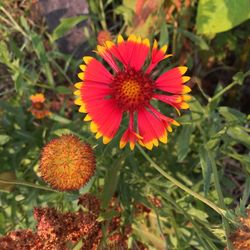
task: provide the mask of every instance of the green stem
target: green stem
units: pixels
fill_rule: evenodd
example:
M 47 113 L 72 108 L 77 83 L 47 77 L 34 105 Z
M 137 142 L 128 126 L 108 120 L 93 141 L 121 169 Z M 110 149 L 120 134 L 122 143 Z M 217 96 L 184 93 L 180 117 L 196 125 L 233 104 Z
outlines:
M 207 101 L 211 99 L 212 98 L 208 96 L 204 91 L 202 87 L 201 80 L 197 77 L 195 77 L 194 81 L 196 82 L 198 87 L 200 91 L 203 96 Z
M 233 82 L 227 86 L 216 94 L 216 95 L 209 99 L 210 102 L 216 100 L 217 99 L 226 92 L 230 89 L 236 85 L 238 85 L 238 83 L 237 82 Z
M 155 192 L 168 201 L 178 213 L 182 213 L 192 224 L 197 235 L 197 236 L 203 244 L 204 247 L 205 245 L 205 249 L 207 249 L 205 244 L 204 241 L 205 240 L 209 245 L 211 250 L 217 250 L 217 248 L 208 236 L 208 235 L 201 230 L 201 226 L 196 223 L 195 218 L 193 220 L 192 216 L 189 215 L 186 210 L 182 208 L 179 204 L 177 204 L 175 200 L 169 196 L 166 192 L 162 193 L 163 192 L 151 184 L 148 180 L 142 179 L 142 181 L 146 184 L 150 186 L 150 188 L 154 190 L 154 192 Z M 160 217 L 161 221 L 166 222 L 167 222 L 167 219 L 164 217 Z M 138 175 L 138 177 L 142 177 L 140 176 Z M 153 215 L 152 213 L 151 217 Z
M 102 0 L 98 2 L 100 2 L 101 17 L 101 21 L 100 21 L 102 25 L 102 28 L 105 30 L 107 30 L 106 20 L 105 19 L 105 15 L 104 8 Z
M 39 189 L 40 189 L 53 192 L 59 192 L 57 191 L 47 187 L 42 186 L 27 182 L 23 181 L 9 181 L 1 179 L 0 178 L 0 183 L 6 184 L 21 185 L 34 188 Z
M 28 37 L 24 30 L 22 29 L 10 14 L 4 7 L 0 7 L 0 9 L 9 19 L 12 24 L 13 27 L 21 33 L 22 33 L 23 36 L 27 38 Z
M 214 156 L 213 158 L 211 154 L 208 150 L 208 155 L 210 159 L 212 167 L 213 174 L 214 176 L 214 180 L 215 186 L 219 200 L 219 205 L 224 209 L 226 209 L 225 202 L 224 204 L 224 199 L 220 184 L 219 179 L 218 171 L 217 168 L 216 164 L 214 160 Z M 233 246 L 229 238 L 230 236 L 230 227 L 227 221 L 224 217 L 222 217 L 222 221 L 225 232 L 227 243 L 227 249 L 229 250 L 233 250 Z
M 167 179 L 175 185 L 183 190 L 192 196 L 201 201 L 207 205 L 215 211 L 222 216 L 226 215 L 225 214 L 225 210 L 219 207 L 215 204 L 201 195 L 193 191 L 189 188 L 177 180 L 162 169 L 153 161 L 139 145 L 137 145 L 137 147 L 142 154 L 155 169 Z

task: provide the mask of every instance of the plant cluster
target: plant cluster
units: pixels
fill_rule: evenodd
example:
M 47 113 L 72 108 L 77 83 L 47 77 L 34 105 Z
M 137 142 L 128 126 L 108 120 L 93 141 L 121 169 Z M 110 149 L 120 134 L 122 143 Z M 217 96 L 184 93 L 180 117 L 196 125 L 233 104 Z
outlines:
M 249 216 L 250 177 L 249 96 L 249 18 L 250 8 L 248 0 L 243 0 L 235 7 L 235 0 L 205 0 L 201 1 L 177 0 L 88 0 L 88 14 L 62 18 L 55 29 L 49 33 L 38 1 L 3 0 L 0 5 L 0 206 L 0 249 L 186 249 L 241 250 L 250 249 Z M 82 24 L 82 34 L 84 40 L 83 62 L 77 56 L 77 48 L 71 53 L 63 53 L 58 46 L 58 41 L 64 36 L 68 36 L 73 28 Z

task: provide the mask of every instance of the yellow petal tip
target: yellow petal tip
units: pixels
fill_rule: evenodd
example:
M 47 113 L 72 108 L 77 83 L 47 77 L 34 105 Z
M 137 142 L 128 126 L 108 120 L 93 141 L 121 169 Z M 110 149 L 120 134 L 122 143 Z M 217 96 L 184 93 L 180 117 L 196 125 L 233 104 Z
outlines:
M 103 144 L 107 144 L 113 139 L 105 136 L 104 136 L 103 137 Z
M 82 71 L 85 71 L 86 69 L 86 65 L 82 64 L 79 66 Z
M 192 96 L 188 95 L 183 95 L 182 98 L 182 100 L 186 101 L 190 101 L 192 98 Z
M 125 41 L 124 40 L 122 36 L 122 35 L 119 34 L 117 38 L 117 43 L 121 43 Z
M 92 133 L 96 133 L 98 131 L 98 127 L 97 124 L 92 121 L 90 124 L 90 129 Z
M 78 75 L 78 77 L 80 80 L 84 80 L 84 72 L 80 72 Z
M 78 96 L 82 95 L 81 94 L 80 90 L 76 90 L 75 92 L 74 90 L 74 95 Z
M 90 115 L 88 114 L 87 114 L 84 119 L 84 121 L 91 121 L 92 119 Z
M 165 54 L 167 50 L 168 46 L 166 45 L 164 45 L 160 50 Z
M 93 57 L 87 56 L 85 56 L 84 58 L 83 56 L 83 60 L 86 64 L 90 63 L 91 60 L 93 60 Z
M 81 105 L 79 109 L 79 112 L 82 113 L 87 113 L 87 111 L 85 105 Z
M 183 94 L 185 94 L 191 92 L 191 88 L 185 85 L 183 85 L 182 95 Z
M 178 68 L 182 76 L 183 75 L 184 75 L 188 69 L 186 66 L 179 66 Z
M 82 82 L 77 82 L 79 83 L 74 84 L 74 87 L 78 89 L 82 89 L 81 88 L 83 84 Z
M 77 99 L 73 102 L 77 105 L 81 105 L 79 106 L 83 105 L 83 101 L 79 98 Z
M 185 83 L 191 79 L 189 76 L 183 76 L 182 79 L 182 83 Z

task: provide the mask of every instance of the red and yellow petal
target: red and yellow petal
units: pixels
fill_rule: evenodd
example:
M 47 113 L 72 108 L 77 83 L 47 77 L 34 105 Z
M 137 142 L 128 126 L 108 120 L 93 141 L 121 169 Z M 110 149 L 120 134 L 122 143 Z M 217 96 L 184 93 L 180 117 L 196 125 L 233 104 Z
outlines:
M 36 93 L 35 95 L 31 95 L 30 97 L 30 101 L 31 99 L 32 103 L 39 103 L 37 102 L 43 103 L 45 100 L 45 96 L 41 93 Z
M 99 137 L 103 136 L 103 143 L 106 144 L 111 141 L 117 132 L 119 128 L 122 118 L 123 112 L 119 109 L 114 101 L 114 100 L 109 99 L 107 100 L 101 100 L 97 102 L 96 101 L 96 105 L 93 105 L 87 106 L 88 113 L 84 120 L 87 121 L 92 121 L 90 125 L 90 128 L 93 133 L 97 133 L 96 137 L 101 138 Z
M 164 125 L 162 121 L 156 116 L 150 112 L 145 109 L 141 109 L 138 113 L 138 123 L 139 133 L 143 138 L 144 139 L 140 140 L 141 144 L 142 145 L 151 150 L 154 146 L 158 146 L 158 141 L 162 141 L 160 142 L 165 143 L 167 142 L 167 133 Z
M 84 72 L 80 72 L 78 75 L 79 78 L 85 82 L 91 82 L 105 84 L 109 84 L 112 82 L 113 78 L 113 77 L 109 71 L 103 66 L 104 65 L 92 57 L 84 57 L 83 59 L 86 64 L 86 67 Z
M 117 45 L 110 47 L 111 52 L 124 66 L 126 68 L 130 67 L 135 69 L 136 70 L 140 70 L 144 64 L 147 58 L 149 53 L 150 45 L 149 40 L 147 39 L 142 40 L 141 38 L 134 35 L 130 35 L 127 40 L 126 42 L 120 34 L 117 39 Z
M 156 99 L 168 104 L 172 106 L 177 110 L 178 114 L 180 114 L 179 111 L 179 109 L 187 109 L 189 108 L 189 104 L 185 101 L 189 100 L 189 96 L 187 95 L 173 95 L 171 96 L 167 95 L 155 94 L 153 97 Z
M 172 130 L 171 125 L 180 126 L 180 124 L 175 120 L 162 114 L 157 110 L 154 107 L 150 106 L 149 107 L 149 108 L 156 117 L 162 121 L 168 132 L 172 132 Z
M 124 133 L 122 137 L 121 136 L 120 144 L 120 148 L 124 148 L 128 142 L 130 146 L 131 151 L 132 150 L 133 150 L 135 146 L 135 145 L 138 141 L 143 139 L 139 134 L 134 132 L 134 131 L 129 128 L 124 132 Z
M 169 57 L 173 55 L 171 54 L 165 54 L 167 50 L 168 46 L 166 45 L 165 44 L 162 48 L 158 49 L 158 44 L 156 40 L 154 40 L 154 42 L 151 55 L 151 60 L 149 65 L 146 71 L 148 74 L 153 70 L 158 63 L 164 59 L 168 58 Z
M 187 71 L 187 67 L 181 66 L 172 69 L 164 73 L 156 79 L 156 88 L 169 93 L 178 94 L 185 94 L 191 91 L 191 90 L 188 86 L 184 85 L 183 84 L 190 80 L 190 77 L 186 76 L 183 76 L 183 74 Z
M 134 114 L 133 112 L 129 112 L 129 126 L 127 130 L 126 130 L 121 138 L 120 143 L 120 148 L 124 148 L 128 142 L 130 145 L 130 149 L 133 150 L 135 146 L 135 145 L 138 141 L 143 139 L 139 134 L 134 131 Z
M 148 39 L 144 39 L 143 41 L 140 37 L 137 37 L 132 35 L 128 38 L 127 42 L 127 46 L 131 53 L 129 64 L 130 67 L 135 69 L 136 70 L 140 70 L 144 64 L 148 55 L 150 47 L 150 43 Z
M 104 44 L 104 46 L 98 45 L 97 48 L 97 53 L 112 67 L 115 72 L 118 72 L 119 70 L 119 68 L 112 55 L 111 50 L 112 47 L 116 45 L 114 43 L 110 41 L 106 41 Z

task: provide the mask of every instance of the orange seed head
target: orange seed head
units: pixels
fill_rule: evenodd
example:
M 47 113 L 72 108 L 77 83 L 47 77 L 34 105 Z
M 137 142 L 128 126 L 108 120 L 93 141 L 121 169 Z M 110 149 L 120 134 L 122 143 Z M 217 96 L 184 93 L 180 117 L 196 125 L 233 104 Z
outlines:
M 95 157 L 92 149 L 89 144 L 80 141 L 80 139 L 73 135 L 62 135 L 61 137 L 51 140 L 43 149 L 41 155 L 40 164 L 39 168 L 41 175 L 45 182 L 49 183 L 52 187 L 61 191 L 79 190 L 83 186 L 85 185 L 94 174 L 95 170 Z
M 112 36 L 110 32 L 106 30 L 101 30 L 100 32 L 99 30 L 97 37 L 97 41 L 99 45 L 104 45 L 106 41 L 112 41 Z

